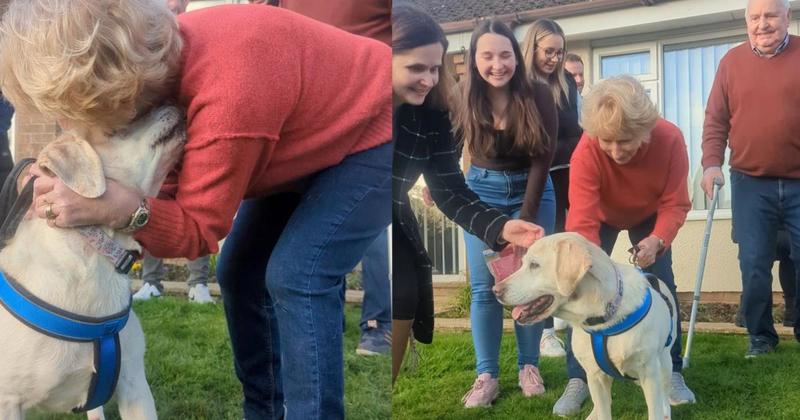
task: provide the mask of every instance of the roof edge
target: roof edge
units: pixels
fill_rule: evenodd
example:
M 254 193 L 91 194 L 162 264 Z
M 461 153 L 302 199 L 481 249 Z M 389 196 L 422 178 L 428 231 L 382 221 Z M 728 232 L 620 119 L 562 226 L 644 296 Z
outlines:
M 554 6 L 516 13 L 493 16 L 493 18 L 501 21 L 512 27 L 522 24 L 535 21 L 540 18 L 549 18 L 553 19 L 563 17 L 594 13 L 637 6 L 651 6 L 662 0 L 595 0 L 585 2 Z M 471 19 L 440 24 L 445 34 L 472 31 L 478 23 L 489 17 L 479 17 Z

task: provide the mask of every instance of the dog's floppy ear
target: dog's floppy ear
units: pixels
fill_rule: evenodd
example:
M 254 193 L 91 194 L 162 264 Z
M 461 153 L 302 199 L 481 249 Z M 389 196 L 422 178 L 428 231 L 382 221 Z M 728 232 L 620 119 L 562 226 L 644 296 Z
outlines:
M 40 167 L 50 171 L 62 181 L 69 188 L 81 196 L 89 198 L 97 198 L 105 192 L 106 183 L 101 161 L 98 155 L 88 142 L 66 133 L 47 145 L 40 153 L 37 162 Z
M 575 290 L 579 281 L 580 281 L 591 267 L 592 261 L 589 251 L 578 241 L 567 238 L 560 241 L 556 244 L 556 284 L 558 292 L 564 296 L 570 296 Z

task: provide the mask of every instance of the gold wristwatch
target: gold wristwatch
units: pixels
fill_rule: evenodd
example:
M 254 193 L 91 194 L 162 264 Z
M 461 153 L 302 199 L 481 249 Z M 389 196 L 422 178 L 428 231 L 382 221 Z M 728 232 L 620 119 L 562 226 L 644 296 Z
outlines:
M 119 231 L 127 233 L 132 233 L 140 229 L 145 226 L 148 222 L 150 217 L 150 209 L 149 204 L 146 198 L 143 198 L 138 207 L 132 214 L 127 225 Z

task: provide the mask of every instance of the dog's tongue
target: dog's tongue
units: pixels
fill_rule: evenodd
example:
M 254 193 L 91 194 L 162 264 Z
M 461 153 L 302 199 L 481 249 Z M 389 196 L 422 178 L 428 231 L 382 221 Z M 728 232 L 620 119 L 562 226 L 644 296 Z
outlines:
M 512 311 L 511 315 L 513 320 L 518 321 L 524 311 L 524 309 L 523 309 L 525 305 L 518 305 L 513 308 Z

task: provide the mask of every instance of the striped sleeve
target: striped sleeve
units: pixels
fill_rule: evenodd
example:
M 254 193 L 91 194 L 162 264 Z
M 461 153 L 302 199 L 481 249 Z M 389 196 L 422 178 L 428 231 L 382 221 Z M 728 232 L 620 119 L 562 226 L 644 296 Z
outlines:
M 427 137 L 430 145 L 430 159 L 423 172 L 424 177 L 433 198 L 439 208 L 445 215 L 470 233 L 480 238 L 494 250 L 500 250 L 506 245 L 498 243 L 503 227 L 510 218 L 482 201 L 478 197 L 474 192 L 467 187 L 464 176 L 458 164 L 458 154 L 450 127 L 450 123 L 445 114 L 441 121 L 432 128 Z

